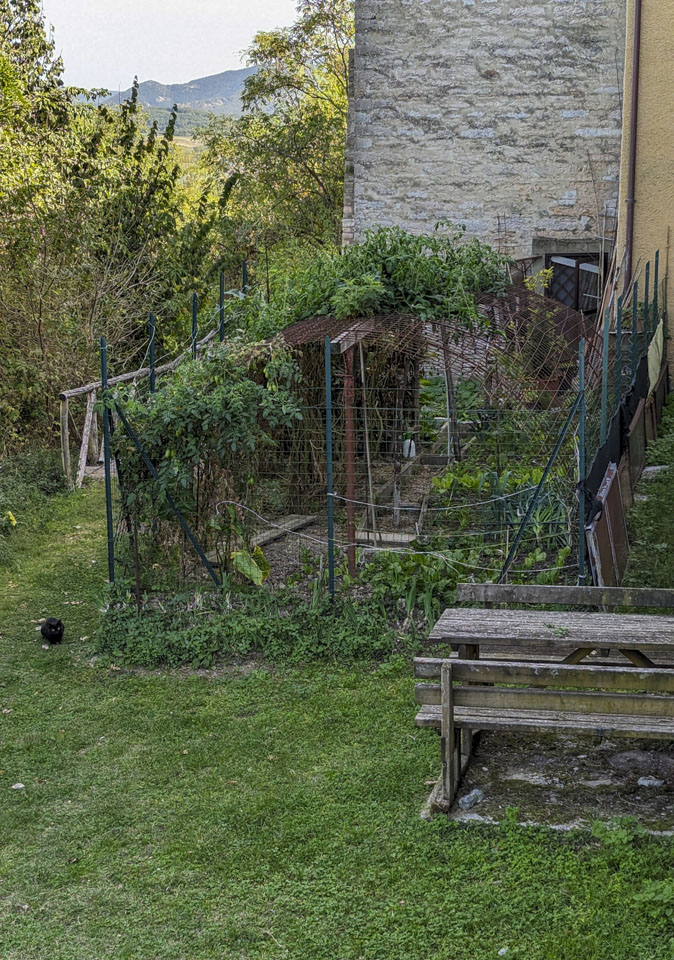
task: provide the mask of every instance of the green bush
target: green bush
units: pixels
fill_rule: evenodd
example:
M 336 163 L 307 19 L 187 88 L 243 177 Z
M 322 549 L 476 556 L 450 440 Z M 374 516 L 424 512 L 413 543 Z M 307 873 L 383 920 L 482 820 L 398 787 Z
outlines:
M 228 609 L 230 598 L 226 595 L 208 594 L 172 598 L 139 611 L 132 596 L 113 592 L 95 635 L 95 651 L 119 663 L 147 667 L 161 665 L 174 667 L 185 664 L 195 667 L 209 666 L 218 658 L 258 655 L 271 663 L 296 663 L 320 660 L 344 662 L 367 659 L 383 659 L 400 650 L 400 644 L 381 607 L 372 603 L 357 603 L 339 597 L 333 602 L 326 598 L 310 605 L 302 598 L 286 593 L 270 596 L 246 595 L 241 607 Z
M 12 539 L 16 532 L 35 523 L 39 509 L 47 498 L 65 490 L 65 484 L 59 454 L 55 450 L 35 448 L 25 451 L 0 463 L 0 567 L 9 566 L 13 560 Z

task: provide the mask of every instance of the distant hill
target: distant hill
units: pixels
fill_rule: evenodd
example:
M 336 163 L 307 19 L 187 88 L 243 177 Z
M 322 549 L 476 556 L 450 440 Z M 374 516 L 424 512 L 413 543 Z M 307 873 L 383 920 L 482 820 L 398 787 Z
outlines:
M 177 133 L 187 136 L 197 126 L 205 121 L 205 115 L 209 113 L 238 116 L 241 111 L 241 96 L 246 78 L 255 72 L 255 68 L 244 68 L 197 79 L 184 84 L 162 84 L 155 81 L 145 81 L 139 84 L 139 102 L 146 107 L 152 119 L 158 120 L 160 128 L 166 124 L 173 103 L 179 106 Z M 131 96 L 131 87 L 99 102 L 115 104 Z

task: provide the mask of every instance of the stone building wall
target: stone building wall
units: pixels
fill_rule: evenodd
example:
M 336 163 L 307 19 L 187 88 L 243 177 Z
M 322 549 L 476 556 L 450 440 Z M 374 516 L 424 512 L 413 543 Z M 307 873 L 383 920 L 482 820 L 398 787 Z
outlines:
M 465 224 L 468 233 L 487 240 L 513 256 L 524 257 L 553 251 L 598 249 L 607 216 L 615 215 L 620 159 L 622 74 L 624 60 L 625 0 L 356 0 L 356 33 L 346 171 L 344 240 L 359 238 L 368 227 L 398 225 L 415 232 L 429 231 L 440 218 Z

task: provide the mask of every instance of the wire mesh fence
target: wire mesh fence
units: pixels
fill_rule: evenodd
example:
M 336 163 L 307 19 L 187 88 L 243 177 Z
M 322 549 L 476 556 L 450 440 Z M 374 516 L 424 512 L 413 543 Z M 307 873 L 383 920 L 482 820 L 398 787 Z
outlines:
M 109 406 L 116 437 L 112 455 L 115 579 L 130 586 L 139 599 L 217 585 L 253 584 L 267 591 L 293 589 L 309 599 L 333 589 L 364 597 L 376 593 L 411 610 L 419 604 L 430 622 L 450 599 L 455 582 L 466 579 L 548 583 L 577 581 L 584 548 L 582 497 L 588 468 L 608 442 L 612 417 L 630 391 L 644 392 L 643 372 L 660 329 L 661 292 L 627 310 L 620 305 L 600 324 L 522 286 L 479 303 L 480 321 L 470 329 L 408 315 L 377 316 L 355 320 L 318 317 L 296 323 L 267 344 L 250 344 L 231 338 L 204 347 L 201 375 L 181 378 L 176 374 L 153 395 L 145 379 Z M 177 447 L 183 448 L 189 420 L 213 415 L 203 396 L 215 383 L 230 391 L 218 415 L 227 421 L 227 444 L 219 421 L 195 437 L 188 470 L 176 468 Z M 157 428 L 158 394 L 164 404 L 163 432 Z

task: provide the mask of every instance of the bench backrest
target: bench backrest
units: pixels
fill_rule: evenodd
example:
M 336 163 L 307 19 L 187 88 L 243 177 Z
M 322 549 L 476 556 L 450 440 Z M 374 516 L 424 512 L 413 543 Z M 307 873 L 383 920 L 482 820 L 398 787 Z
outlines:
M 454 704 L 459 707 L 546 711 L 570 713 L 660 717 L 674 716 L 674 671 L 666 668 L 647 668 L 641 669 L 606 666 L 519 662 L 509 661 L 418 658 L 414 660 L 416 677 L 426 680 L 440 680 L 443 664 L 451 666 L 452 682 L 460 684 L 452 689 Z M 415 698 L 418 704 L 441 705 L 441 682 L 421 682 L 415 686 Z
M 674 590 L 664 589 L 579 586 L 490 584 L 458 583 L 457 588 L 457 601 L 465 603 L 484 604 L 507 604 L 580 606 L 587 607 L 602 607 L 609 610 L 624 607 L 674 609 Z

